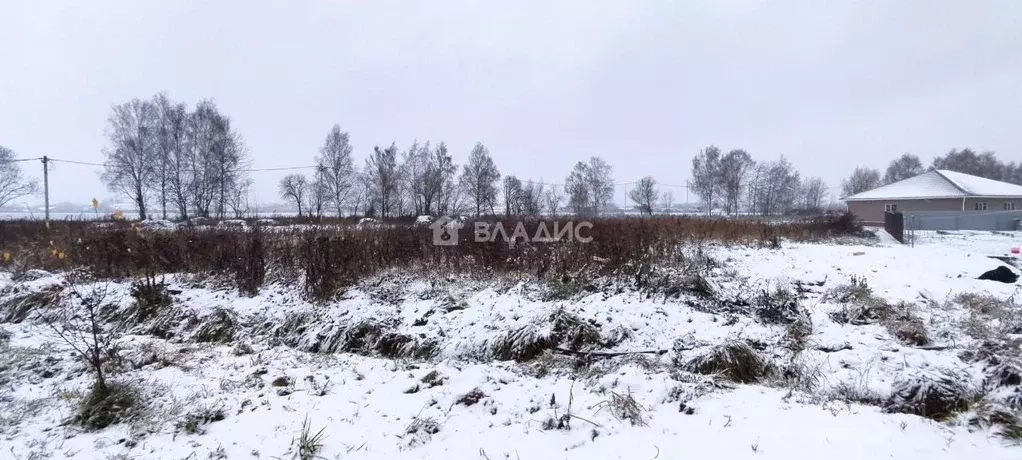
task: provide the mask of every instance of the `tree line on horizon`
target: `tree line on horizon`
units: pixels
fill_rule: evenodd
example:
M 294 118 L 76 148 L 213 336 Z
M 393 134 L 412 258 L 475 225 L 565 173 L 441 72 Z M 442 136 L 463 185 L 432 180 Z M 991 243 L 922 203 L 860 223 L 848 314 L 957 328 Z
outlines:
M 402 151 L 394 142 L 386 147 L 375 145 L 360 168 L 355 162 L 349 134 L 335 124 L 327 135 L 315 159 L 314 173 L 308 174 L 289 174 L 280 180 L 278 186 L 279 196 L 297 209 L 300 215 L 322 217 L 328 210 L 340 217 L 346 213 L 384 218 L 425 215 L 502 214 L 509 216 L 537 216 L 544 213 L 555 214 L 566 205 L 575 215 L 594 216 L 610 209 L 613 194 L 612 167 L 598 156 L 576 163 L 562 186 L 547 184 L 542 180 L 522 179 L 512 175 L 502 175 L 485 145 L 480 142 L 473 147 L 465 164 L 460 166 L 455 163 L 445 143 L 415 142 Z
M 560 185 L 502 174 L 483 142 L 474 145 L 464 165 L 457 165 L 445 143 L 415 142 L 403 150 L 395 144 L 374 146 L 360 165 L 355 162 L 350 134 L 334 124 L 323 141 L 310 174 L 288 174 L 277 183 L 278 195 L 305 216 L 354 215 L 388 218 L 424 215 L 503 215 L 532 216 L 557 213 L 566 208 L 577 216 L 594 216 L 614 208 L 613 167 L 597 155 L 576 163 Z M 102 181 L 112 191 L 131 199 L 141 218 L 242 217 L 250 213 L 249 194 L 253 183 L 248 173 L 251 162 L 242 136 L 211 99 L 200 100 L 192 109 L 161 92 L 149 99 L 136 98 L 113 106 L 107 124 Z M 781 215 L 796 212 L 817 213 L 828 207 L 828 187 L 820 177 L 802 177 L 787 158 L 758 162 L 742 148 L 724 152 L 712 144 L 693 157 L 690 190 L 702 201 L 704 210 L 720 209 L 727 214 Z M 890 163 L 884 174 L 870 167 L 859 167 L 840 185 L 844 197 L 936 169 L 945 169 L 1022 185 L 1022 162 L 1001 162 L 993 152 L 978 153 L 966 147 L 936 158 L 927 169 L 918 156 L 906 153 Z M 0 146 L 0 206 L 38 190 L 37 183 L 23 176 L 13 152 Z M 661 190 L 653 176 L 644 176 L 626 192 L 636 210 L 648 215 L 673 208 L 673 193 Z
M 848 178 L 842 182 L 842 196 L 849 196 L 916 176 L 925 172 L 935 170 L 948 170 L 1022 186 L 1022 162 L 1004 162 L 997 158 L 994 151 L 979 153 L 967 147 L 961 150 L 952 149 L 947 154 L 934 158 L 929 167 L 924 166 L 921 160 L 917 155 L 906 153 L 891 161 L 883 174 L 877 169 L 864 166 L 857 167 Z
M 320 147 L 312 174 L 289 174 L 278 182 L 278 195 L 296 208 L 300 215 L 320 217 L 328 213 L 343 217 L 348 214 L 386 218 L 407 216 L 475 213 L 532 216 L 545 212 L 556 213 L 566 205 L 576 215 L 593 216 L 610 209 L 614 190 L 611 166 L 598 156 L 576 163 L 561 186 L 548 185 L 541 180 L 523 180 L 511 175 L 502 175 L 485 146 L 477 142 L 463 166 L 456 165 L 445 143 L 414 143 L 403 151 L 394 144 L 373 147 L 360 168 L 354 161 L 350 135 L 335 124 Z M 203 99 L 191 111 L 185 103 L 173 101 L 163 92 L 148 99 L 138 98 L 113 106 L 107 125 L 103 182 L 111 191 L 127 196 L 138 209 L 140 219 L 173 215 L 179 218 L 245 216 L 249 209 L 249 193 L 252 182 L 247 170 L 251 162 L 242 136 L 232 127 L 230 117 L 220 111 L 212 100 Z M 645 210 L 651 213 L 660 196 L 651 177 L 640 180 L 641 193 L 634 191 L 629 196 L 644 197 Z
M 783 155 L 776 161 L 757 162 L 744 149 L 734 149 L 724 154 L 719 147 L 711 145 L 700 151 L 692 160 L 692 176 L 691 189 L 703 202 L 706 212 L 719 208 L 727 215 L 743 213 L 766 215 L 783 215 L 795 212 L 814 213 L 822 212 L 827 206 L 827 185 L 820 177 L 803 177 Z

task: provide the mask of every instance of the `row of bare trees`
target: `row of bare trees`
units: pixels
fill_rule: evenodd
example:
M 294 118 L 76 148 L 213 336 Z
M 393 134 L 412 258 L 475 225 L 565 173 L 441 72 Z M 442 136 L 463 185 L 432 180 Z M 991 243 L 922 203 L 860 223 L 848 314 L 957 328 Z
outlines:
M 183 219 L 192 216 L 225 218 L 228 214 L 241 215 L 247 211 L 250 181 L 245 173 L 249 161 L 242 137 L 232 126 L 230 118 L 219 111 L 213 100 L 201 100 L 191 112 L 184 103 L 172 101 L 162 92 L 147 100 L 136 98 L 113 107 L 108 122 L 103 180 L 110 190 L 120 193 L 132 200 L 143 220 L 153 216 L 151 209 L 155 205 L 164 219 L 168 217 L 168 211 Z
M 728 214 L 737 214 L 744 211 L 764 215 L 778 215 L 798 211 L 818 212 L 824 208 L 827 195 L 827 187 L 823 180 L 817 177 L 802 178 L 792 164 L 783 156 L 776 161 L 756 162 L 746 150 L 736 149 L 723 153 L 717 146 L 708 146 L 693 158 L 691 189 L 703 202 L 707 212 L 715 208 L 721 209 Z
M 361 168 L 355 166 L 350 136 L 336 124 L 330 131 L 320 149 L 314 172 L 308 175 L 294 174 L 283 177 L 278 185 L 280 197 L 296 207 L 299 213 L 321 218 L 328 209 L 340 216 L 347 213 L 385 218 L 415 215 L 495 214 L 502 210 L 505 215 L 535 216 L 545 213 L 555 214 L 561 210 L 565 199 L 572 212 L 581 215 L 595 215 L 610 208 L 613 195 L 612 167 L 598 156 L 577 163 L 561 187 L 529 179 L 524 181 L 512 175 L 502 176 L 485 145 L 478 143 L 474 146 L 465 164 L 459 167 L 454 161 L 445 143 L 432 144 L 415 142 L 402 152 L 394 143 L 385 148 L 376 145 Z
M 842 191 L 845 196 L 852 195 L 919 175 L 929 170 L 949 170 L 1000 181 L 1022 185 L 1022 162 L 1004 162 L 997 158 L 995 153 L 991 151 L 979 153 L 969 148 L 959 150 L 953 149 L 943 156 L 936 157 L 928 168 L 924 166 L 919 157 L 913 154 L 905 153 L 891 162 L 882 175 L 880 170 L 864 166 L 856 168 L 842 184 Z

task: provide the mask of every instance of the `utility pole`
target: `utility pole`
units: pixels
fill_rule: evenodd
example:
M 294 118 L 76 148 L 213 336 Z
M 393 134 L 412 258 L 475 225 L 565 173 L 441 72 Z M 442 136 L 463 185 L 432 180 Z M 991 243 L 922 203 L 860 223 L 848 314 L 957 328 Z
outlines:
M 45 225 L 48 231 L 50 227 L 50 211 L 49 198 L 48 175 L 48 158 L 45 154 L 42 158 L 44 181 L 44 189 Z

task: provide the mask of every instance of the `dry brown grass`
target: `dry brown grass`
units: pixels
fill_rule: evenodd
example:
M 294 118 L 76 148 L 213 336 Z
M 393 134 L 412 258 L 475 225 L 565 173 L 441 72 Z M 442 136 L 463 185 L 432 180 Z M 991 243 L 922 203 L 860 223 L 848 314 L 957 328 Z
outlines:
M 36 268 L 56 271 L 67 267 L 84 267 L 103 279 L 167 273 L 203 273 L 231 278 L 241 291 L 251 294 L 268 279 L 297 279 L 296 274 L 304 275 L 306 288 L 311 297 L 326 299 L 350 284 L 391 267 L 425 268 L 459 272 L 522 272 L 552 279 L 592 266 L 601 274 L 639 267 L 644 262 L 677 261 L 679 246 L 690 243 L 717 242 L 732 244 L 751 244 L 784 238 L 799 241 L 814 240 L 852 234 L 861 230 L 849 217 L 821 218 L 779 223 L 751 220 L 706 219 L 697 217 L 605 218 L 592 220 L 591 242 L 526 243 L 476 242 L 470 228 L 462 229 L 457 247 L 434 246 L 429 228 L 393 224 L 361 229 L 343 222 L 315 226 L 264 228 L 183 227 L 175 230 L 146 229 L 124 222 L 55 221 L 48 232 L 40 221 L 0 221 L 0 251 L 10 251 L 12 260 L 0 259 L 0 268 L 23 271 Z M 510 219 L 501 220 L 503 227 L 512 229 L 521 221 L 530 236 L 535 234 L 540 221 Z M 549 229 L 556 223 L 563 227 L 568 220 L 544 222 Z M 54 257 L 54 250 L 62 252 L 63 258 Z

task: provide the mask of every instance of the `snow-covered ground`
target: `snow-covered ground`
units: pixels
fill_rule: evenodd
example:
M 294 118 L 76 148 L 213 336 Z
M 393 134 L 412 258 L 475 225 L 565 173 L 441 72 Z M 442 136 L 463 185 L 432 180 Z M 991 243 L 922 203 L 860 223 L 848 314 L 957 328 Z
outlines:
M 646 279 L 586 279 L 544 283 L 509 277 L 444 276 L 390 272 L 362 283 L 326 306 L 306 302 L 291 282 L 279 282 L 249 298 L 189 275 L 167 277 L 175 302 L 155 317 L 132 323 L 119 340 L 119 354 L 107 363 L 114 380 L 134 387 L 141 408 L 131 421 L 89 433 L 69 422 L 92 382 L 86 368 L 34 314 L 14 315 L 26 295 L 62 281 L 60 276 L 37 273 L 19 282 L 0 272 L 0 319 L 11 337 L 0 359 L 0 452 L 11 458 L 299 458 L 303 424 L 322 437 L 315 458 L 372 459 L 652 459 L 717 458 L 792 459 L 843 458 L 998 459 L 1022 458 L 1001 425 L 984 423 L 994 409 L 1019 415 L 1022 393 L 1014 375 L 1022 316 L 1013 300 L 1017 285 L 975 279 L 1002 263 L 986 256 L 1005 254 L 1004 241 L 1018 241 L 1019 235 L 973 234 L 958 238 L 931 238 L 910 248 L 884 239 L 812 244 L 783 242 L 780 249 L 745 246 L 686 248 L 687 260 L 700 265 L 699 277 L 674 266 Z M 723 368 L 711 373 L 699 366 L 724 345 L 747 351 L 763 360 L 750 378 Z M 935 420 L 899 411 L 948 388 L 964 397 L 960 408 Z M 133 311 L 126 283 L 107 285 L 120 313 Z M 885 318 L 873 319 L 861 309 L 882 304 Z M 978 303 L 962 293 L 992 296 Z

